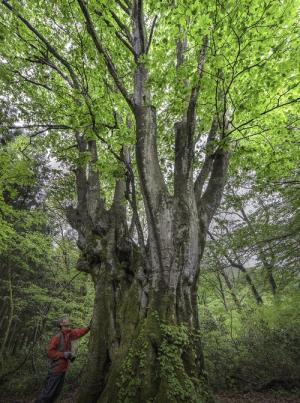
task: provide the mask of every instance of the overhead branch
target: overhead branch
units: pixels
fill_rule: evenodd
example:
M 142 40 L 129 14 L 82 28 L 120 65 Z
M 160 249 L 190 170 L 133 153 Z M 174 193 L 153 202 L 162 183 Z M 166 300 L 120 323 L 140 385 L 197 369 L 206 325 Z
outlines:
M 78 210 L 82 211 L 86 210 L 86 201 L 87 187 L 86 164 L 81 164 L 76 167 L 75 171 L 76 179 L 77 190 Z M 77 131 L 75 135 L 76 138 L 77 146 L 79 154 L 79 157 L 84 154 L 87 150 L 87 144 L 84 138 Z
M 298 97 L 282 103 L 281 104 L 279 103 L 271 108 L 269 108 L 262 112 L 257 116 L 235 127 L 231 121 L 231 125 L 233 126 L 233 129 L 227 132 L 226 136 L 228 136 L 234 132 L 251 123 L 259 119 L 263 116 L 266 115 L 275 110 L 288 105 L 299 102 L 300 101 L 300 97 Z
M 115 34 L 119 40 L 123 43 L 126 48 L 131 52 L 134 57 L 135 55 L 135 53 L 133 48 L 122 36 L 119 32 L 115 32 Z
M 109 10 L 109 11 L 112 16 L 114 20 L 117 24 L 123 33 L 124 33 L 130 44 L 132 44 L 132 37 L 130 32 L 126 25 L 122 22 L 118 16 L 110 9 Z
M 45 130 L 58 130 L 73 129 L 73 127 L 66 125 L 60 124 L 62 125 L 56 124 L 58 125 L 52 124 L 31 124 L 27 125 L 17 126 L 13 126 L 5 127 L 10 130 L 27 129 L 42 127 L 47 129 Z M 4 127 L 3 125 L 2 127 Z
M 13 71 L 17 74 L 25 81 L 30 83 L 31 84 L 42 87 L 48 91 L 54 91 L 48 85 L 38 82 L 29 78 L 25 76 L 21 73 L 18 71 Z
M 213 165 L 214 153 L 214 144 L 217 132 L 218 126 L 218 120 L 216 116 L 213 120 L 211 128 L 208 135 L 205 147 L 205 159 L 201 169 L 195 181 L 194 188 L 196 200 L 200 198 L 202 193 L 203 187 L 211 171 Z
M 89 215 L 93 223 L 97 223 L 97 215 L 98 211 L 100 212 L 104 212 L 104 202 L 101 197 L 100 188 L 100 174 L 96 164 L 98 160 L 97 147 L 96 140 L 89 140 L 87 143 L 89 154 L 90 152 L 90 157 L 88 165 L 88 171 L 87 192 L 86 196 L 87 202 L 87 207 Z
M 190 96 L 187 100 L 188 104 L 187 109 L 180 122 L 178 122 L 174 125 L 175 133 L 175 159 L 174 182 L 174 193 L 180 197 L 185 194 L 188 188 L 192 188 L 193 184 L 193 160 L 195 143 L 194 138 L 195 134 L 196 118 L 195 110 L 201 82 L 205 60 L 206 51 L 208 43 L 208 36 L 204 36 L 202 46 L 199 54 L 197 70 L 197 82 L 192 88 Z M 184 61 L 184 53 L 187 47 L 187 41 L 185 39 L 177 41 L 177 68 L 180 68 Z M 186 80 L 183 85 L 188 86 Z
M 138 237 L 138 242 L 141 249 L 141 253 L 144 261 L 145 266 L 148 272 L 150 272 L 150 263 L 147 255 L 145 239 L 144 238 L 143 230 L 139 215 L 137 199 L 136 192 L 135 178 L 131 163 L 130 156 L 129 152 L 123 146 L 121 156 L 126 168 L 126 191 L 125 196 L 129 203 L 132 210 L 133 218 L 134 225 L 135 225 Z
M 128 50 L 135 56 L 135 53 L 131 43 L 132 41 L 126 34 L 125 35 L 122 29 L 120 33 L 119 31 L 115 30 L 115 34 L 117 38 L 121 41 Z M 106 24 L 108 27 L 112 27 L 115 28 L 113 24 L 108 20 L 104 17 L 102 12 L 95 10 L 95 14 L 103 18 L 103 20 Z M 125 38 L 126 36 L 127 40 Z M 121 35 L 123 34 L 124 36 Z
M 146 47 L 146 38 L 145 25 L 143 13 L 143 0 L 134 0 L 133 3 L 133 13 L 134 33 L 134 48 L 137 55 L 138 56 L 139 56 L 145 53 Z
M 203 233 L 206 233 L 208 229 L 212 219 L 215 213 L 221 202 L 222 197 L 225 184 L 226 180 L 226 176 L 228 168 L 228 163 L 229 155 L 228 151 L 221 147 L 219 149 L 215 152 L 213 164 L 210 177 L 208 182 L 207 187 L 201 198 L 197 200 L 198 210 L 202 212 L 205 219 L 201 224 L 204 227 L 200 229 L 202 229 Z
M 208 37 L 206 34 L 203 38 L 202 45 L 199 55 L 198 61 L 197 72 L 197 80 L 196 84 L 192 88 L 188 106 L 187 113 L 187 120 L 188 124 L 193 122 L 195 118 L 195 110 L 198 97 L 200 89 L 201 79 L 202 79 L 205 61 L 207 48 L 208 46 Z
M 150 33 L 146 49 L 145 53 L 147 54 L 149 52 L 151 45 L 151 44 L 153 37 L 155 27 L 157 19 L 158 19 L 158 15 L 155 15 L 155 16 L 152 23 L 150 31 Z
M 50 43 L 29 21 L 20 14 L 11 6 L 7 0 L 2 0 L 2 4 L 8 8 L 14 15 L 16 15 L 19 20 L 21 20 L 28 29 L 35 34 L 36 37 L 45 45 L 46 45 L 48 51 L 67 69 L 69 73 L 75 88 L 78 89 L 80 88 L 78 79 L 70 63 L 63 57 L 60 54 Z
M 115 157 L 117 161 L 123 162 L 123 161 L 116 151 L 115 152 L 111 144 L 104 139 L 97 131 L 94 131 L 94 133 L 99 140 L 104 144 L 106 145 L 109 152 Z
M 116 0 L 116 2 L 119 6 L 126 14 L 130 16 L 130 8 L 131 6 L 128 1 L 126 5 L 124 4 L 123 3 L 121 0 Z
M 87 29 L 91 37 L 98 52 L 104 59 L 105 64 L 117 87 L 132 110 L 134 109 L 133 103 L 131 98 L 120 78 L 118 75 L 116 68 L 110 56 L 106 50 L 103 46 L 97 34 L 84 0 L 77 0 L 81 10 L 86 22 Z
M 76 88 L 74 86 L 74 84 L 67 74 L 64 73 L 54 62 L 49 60 L 45 54 L 43 57 L 33 58 L 26 58 L 25 60 L 30 62 L 33 63 L 45 65 L 49 67 L 57 73 L 62 77 L 64 81 L 66 81 L 68 85 L 72 88 Z

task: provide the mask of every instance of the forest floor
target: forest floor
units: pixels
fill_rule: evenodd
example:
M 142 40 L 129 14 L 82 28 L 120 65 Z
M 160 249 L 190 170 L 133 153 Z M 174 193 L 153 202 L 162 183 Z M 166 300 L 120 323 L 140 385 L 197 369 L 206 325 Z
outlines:
M 278 391 L 270 391 L 266 392 L 249 392 L 245 393 L 231 392 L 226 392 L 216 395 L 216 403 L 300 403 L 300 395 L 296 395 L 296 394 Z M 35 401 L 35 397 L 22 399 L 13 397 L 2 400 L 0 395 L 0 403 L 32 403 Z M 74 403 L 75 401 L 72 395 L 58 400 L 57 403 Z
M 249 392 L 245 393 L 231 392 L 227 392 L 220 394 L 216 395 L 216 403 L 300 403 L 300 395 L 285 392 L 277 391 L 270 391 L 266 392 Z

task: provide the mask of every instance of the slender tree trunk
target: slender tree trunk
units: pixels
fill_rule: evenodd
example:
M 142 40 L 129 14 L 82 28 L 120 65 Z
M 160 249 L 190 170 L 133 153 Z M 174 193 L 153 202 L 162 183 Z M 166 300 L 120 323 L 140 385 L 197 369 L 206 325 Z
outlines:
M 19 337 L 15 337 L 14 340 L 13 345 L 12 343 L 11 355 L 14 356 L 17 350 L 17 348 L 19 341 Z
M 258 248 L 258 256 L 264 267 L 266 271 L 266 277 L 270 285 L 272 293 L 275 297 L 277 290 L 277 285 L 275 279 L 273 275 L 273 270 L 275 257 L 273 255 L 270 260 L 267 257 L 257 238 L 257 236 L 254 228 L 246 213 L 245 209 L 241 206 L 240 209 L 241 213 L 251 232 L 257 244 Z
M 234 302 L 234 303 L 239 310 L 241 308 L 240 301 L 239 301 L 233 288 L 232 282 L 230 280 L 227 274 L 223 268 L 222 267 L 220 273 L 222 277 L 223 277 L 228 288 L 231 296 Z
M 228 311 L 228 309 L 226 297 L 224 290 L 222 281 L 220 275 L 219 271 L 217 274 L 217 277 L 220 288 L 220 291 L 221 297 L 225 310 Z
M 11 268 L 9 268 L 8 271 L 8 286 L 9 306 L 9 313 L 7 326 L 4 335 L 0 352 L 0 357 L 1 367 L 2 371 L 4 367 L 4 358 L 6 346 L 9 335 L 10 332 L 13 319 L 14 311 L 14 305 L 13 294 L 12 281 Z
M 35 358 L 35 348 L 34 348 L 36 344 L 38 336 L 39 322 L 38 322 L 34 328 L 32 336 L 33 345 L 31 357 L 31 364 L 33 373 L 36 374 L 37 372 Z
M 240 260 L 239 260 L 237 256 L 236 257 L 236 261 L 231 258 L 230 256 L 226 255 L 225 256 L 226 258 L 231 265 L 239 270 L 244 274 L 246 281 L 248 284 L 254 297 L 257 304 L 262 304 L 263 300 L 256 287 L 252 280 L 252 279 L 247 270 Z
M 232 267 L 234 267 L 244 274 L 246 281 L 248 284 L 255 299 L 257 304 L 262 304 L 263 300 L 258 291 L 254 283 L 253 282 L 251 277 L 247 271 L 247 270 L 240 260 L 237 254 L 235 252 L 235 259 L 237 260 L 233 260 L 229 255 L 225 254 L 224 255 L 225 257 Z M 228 287 L 228 288 L 232 290 L 232 285 L 230 281 L 223 268 L 221 268 L 221 273 L 225 280 Z M 215 240 L 214 236 L 210 233 L 210 235 L 211 239 Z M 235 295 L 235 298 L 232 293 L 232 297 L 237 299 L 238 304 L 240 307 L 240 304 Z
M 258 304 L 262 304 L 263 302 L 263 300 L 257 289 L 252 280 L 250 276 L 247 272 L 247 270 L 243 267 L 245 266 L 241 266 L 240 269 L 244 274 L 247 282 L 257 303 Z
M 0 319 L 1 317 L 0 326 L 0 330 L 2 327 L 2 321 L 5 315 L 5 312 L 7 308 L 5 302 L 3 298 L 1 300 Z
M 10 333 L 9 338 L 7 342 L 7 351 L 11 352 L 12 346 L 14 343 L 16 331 L 17 324 L 17 320 L 15 320 L 11 330 Z
M 6 318 L 6 316 L 9 311 L 9 306 L 8 308 L 5 302 L 3 302 L 3 307 L 0 323 L 0 331 L 2 335 L 4 333 L 3 329 L 5 324 Z
M 277 284 L 273 275 L 273 266 L 268 264 L 269 263 L 265 262 L 265 269 L 266 267 L 268 281 L 270 285 L 272 293 L 275 296 L 277 292 Z

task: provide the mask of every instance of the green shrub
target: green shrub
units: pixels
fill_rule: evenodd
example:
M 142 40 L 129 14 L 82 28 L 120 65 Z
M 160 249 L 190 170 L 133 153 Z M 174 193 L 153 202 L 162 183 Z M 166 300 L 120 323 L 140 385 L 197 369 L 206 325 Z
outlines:
M 298 305 L 299 298 L 297 293 L 291 292 L 288 296 L 273 298 L 265 298 L 266 304 L 260 307 L 255 306 L 249 302 L 248 306 L 241 311 L 234 310 L 220 313 L 219 306 L 215 304 L 202 309 L 202 337 L 204 344 L 204 352 L 206 360 L 206 369 L 212 387 L 217 391 L 234 387 L 246 390 L 258 390 L 277 383 L 291 389 L 298 386 L 300 369 L 300 326 L 298 310 Z

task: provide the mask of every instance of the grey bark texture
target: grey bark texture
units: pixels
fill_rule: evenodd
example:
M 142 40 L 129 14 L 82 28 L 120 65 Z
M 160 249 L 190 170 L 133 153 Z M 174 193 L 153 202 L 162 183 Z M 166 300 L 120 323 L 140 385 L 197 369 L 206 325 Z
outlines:
M 195 182 L 193 167 L 195 148 L 196 109 L 208 44 L 208 38 L 204 36 L 199 51 L 197 79 L 186 102 L 186 109 L 181 118 L 175 125 L 175 154 L 174 195 L 169 192 L 160 167 L 157 146 L 157 113 L 148 88 L 148 70 L 141 57 L 149 50 L 150 43 L 147 37 L 142 0 L 133 0 L 128 6 L 132 24 L 128 39 L 134 53 L 135 69 L 133 76 L 134 91 L 131 97 L 118 76 L 112 61 L 98 37 L 86 2 L 78 0 L 88 31 L 97 50 L 102 56 L 115 83 L 134 115 L 136 140 L 135 150 L 139 185 L 142 194 L 147 224 L 148 238 L 145 243 L 136 205 L 134 176 L 129 160 L 124 153 L 120 157 L 124 164 L 125 173 L 124 178 L 116 182 L 114 199 L 110 208 L 106 207 L 101 195 L 100 173 L 94 168 L 98 157 L 96 141 L 86 141 L 80 133 L 76 134 L 79 155 L 86 152 L 90 153 L 89 162 L 75 171 L 78 197 L 77 207 L 68 207 L 67 214 L 70 224 L 78 231 L 78 243 L 81 253 L 77 269 L 90 273 L 93 279 L 96 292 L 87 366 L 82 379 L 77 401 L 87 403 L 161 401 L 179 402 L 183 399 L 200 402 L 212 401 L 203 372 L 204 367 L 202 350 L 199 338 L 200 325 L 197 298 L 200 263 L 204 251 L 207 230 L 221 200 L 228 163 L 228 151 L 220 145 L 212 154 L 207 146 L 207 160 Z M 162 363 L 165 349 L 175 345 L 168 338 L 166 329 L 180 329 L 185 328 L 187 338 L 170 364 L 174 370 L 175 378 L 182 391 L 181 396 L 174 390 Z M 220 119 L 214 118 L 208 140 L 208 144 L 214 139 L 222 140 L 228 127 L 228 121 L 221 128 Z M 138 244 L 134 242 L 127 227 L 126 200 L 129 201 L 138 235 Z M 131 384 L 135 377 L 139 382 Z

